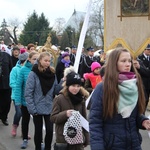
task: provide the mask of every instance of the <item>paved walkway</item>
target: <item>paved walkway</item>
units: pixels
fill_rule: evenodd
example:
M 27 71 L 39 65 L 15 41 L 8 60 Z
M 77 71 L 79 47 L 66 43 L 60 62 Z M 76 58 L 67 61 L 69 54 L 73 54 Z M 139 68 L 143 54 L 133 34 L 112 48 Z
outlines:
M 8 120 L 9 122 L 9 126 L 4 126 L 1 121 L 0 119 L 0 150 L 20 150 L 20 145 L 22 142 L 22 140 L 20 136 L 21 134 L 21 132 L 20 125 L 17 133 L 17 136 L 15 138 L 11 137 L 10 133 L 11 129 L 11 124 L 14 112 L 14 108 L 12 105 L 11 110 L 9 114 Z M 146 130 L 140 130 L 140 131 L 142 135 L 143 140 L 142 145 L 142 150 L 148 150 L 150 145 L 150 137 L 149 139 L 148 134 Z M 28 145 L 29 143 L 27 150 L 33 150 L 34 148 L 34 143 L 33 139 L 34 135 L 34 128 L 32 118 L 30 122 L 29 132 L 32 138 L 29 142 Z M 146 111 L 146 116 L 149 116 L 150 115 L 150 111 Z M 88 147 L 84 149 L 86 150 L 90 150 L 90 146 L 88 146 Z M 55 134 L 54 135 L 55 137 Z
M 0 150 L 7 150 L 6 147 L 4 147 L 0 142 Z

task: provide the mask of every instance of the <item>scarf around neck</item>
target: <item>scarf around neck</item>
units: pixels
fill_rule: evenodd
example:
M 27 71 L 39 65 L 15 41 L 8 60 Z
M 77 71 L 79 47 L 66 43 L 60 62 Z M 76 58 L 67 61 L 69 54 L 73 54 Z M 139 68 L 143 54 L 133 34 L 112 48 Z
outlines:
M 34 71 L 38 77 L 40 81 L 42 91 L 44 96 L 45 96 L 52 87 L 55 79 L 55 74 L 52 72 L 51 72 L 50 68 L 47 68 L 44 72 L 40 72 L 38 68 L 38 64 L 35 64 L 32 69 L 33 73 Z
M 136 75 L 132 72 L 124 72 L 119 74 L 118 83 L 119 81 L 118 87 L 120 92 L 118 104 L 118 113 L 122 115 L 122 118 L 126 118 L 130 117 L 131 114 L 133 110 L 137 104 L 138 98 L 138 92 Z
M 68 89 L 68 95 L 70 99 L 72 104 L 75 105 L 76 105 L 82 102 L 83 98 L 81 94 L 80 93 L 79 91 L 76 95 L 73 95 Z
M 70 60 L 66 60 L 62 59 L 61 62 L 66 66 L 64 67 L 69 67 L 70 65 Z

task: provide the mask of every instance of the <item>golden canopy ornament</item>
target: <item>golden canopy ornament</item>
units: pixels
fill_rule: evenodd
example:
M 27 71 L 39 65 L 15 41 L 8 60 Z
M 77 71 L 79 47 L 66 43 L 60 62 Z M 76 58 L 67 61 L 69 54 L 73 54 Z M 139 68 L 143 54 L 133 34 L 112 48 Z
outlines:
M 150 29 L 149 31 L 150 23 L 150 0 L 123 0 L 113 1 L 113 3 L 112 4 L 112 0 L 105 0 L 104 3 L 104 51 L 118 47 L 122 46 L 123 47 L 128 49 L 131 53 L 135 60 L 140 54 L 141 54 L 150 42 Z M 115 8 L 113 9 L 108 9 L 106 8 Z M 122 20 L 119 19 L 122 18 Z
M 40 48 L 39 49 L 38 51 L 39 53 L 44 52 L 48 52 L 52 55 L 51 60 L 51 65 L 54 67 L 56 67 L 57 63 L 57 61 L 59 54 L 59 49 L 57 49 L 57 51 L 53 49 L 52 50 L 51 38 L 51 34 L 48 34 L 48 35 L 45 45 Z

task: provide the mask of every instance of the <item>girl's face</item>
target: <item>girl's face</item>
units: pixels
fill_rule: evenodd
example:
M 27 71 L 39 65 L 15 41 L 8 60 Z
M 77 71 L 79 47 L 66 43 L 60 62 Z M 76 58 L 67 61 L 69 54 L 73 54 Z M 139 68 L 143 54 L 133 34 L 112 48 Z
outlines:
M 13 56 L 17 58 L 18 58 L 20 52 L 18 50 L 14 50 L 13 52 Z
M 27 51 L 30 53 L 34 51 L 35 51 L 35 47 L 29 47 L 31 48 Z
M 130 72 L 131 68 L 131 63 L 132 59 L 131 61 L 131 56 L 129 52 L 122 52 L 119 57 L 117 64 L 118 71 L 121 72 Z
M 28 59 L 31 63 L 32 64 L 34 64 L 37 59 L 39 55 L 40 54 L 36 54 L 32 56 L 32 57 Z
M 73 93 L 71 94 L 76 95 L 79 91 L 81 87 L 79 84 L 72 84 L 74 85 L 70 85 L 69 88 L 70 93 Z
M 40 61 L 40 62 L 44 69 L 48 68 L 50 65 L 50 58 L 52 57 L 48 56 L 44 56 Z
M 95 70 L 94 68 L 94 74 L 100 74 L 100 68 L 96 68 Z
M 70 60 L 70 56 L 66 56 L 67 57 L 63 57 L 65 58 L 63 59 L 67 61 Z

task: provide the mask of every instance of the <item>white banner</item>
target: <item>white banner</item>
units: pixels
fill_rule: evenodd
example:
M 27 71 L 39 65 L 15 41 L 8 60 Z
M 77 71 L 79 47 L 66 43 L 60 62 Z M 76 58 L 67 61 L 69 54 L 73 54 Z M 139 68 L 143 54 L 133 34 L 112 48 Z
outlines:
M 89 2 L 86 15 L 84 21 L 80 35 L 80 36 L 77 49 L 76 57 L 74 65 L 75 71 L 76 72 L 78 72 L 79 64 L 81 55 L 84 42 L 86 34 L 86 33 L 88 26 L 89 18 L 90 14 L 90 10 L 92 2 L 92 0 L 89 0 Z

